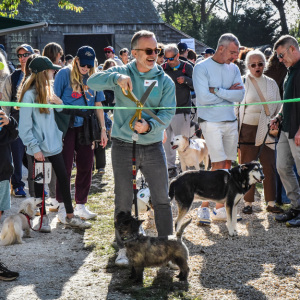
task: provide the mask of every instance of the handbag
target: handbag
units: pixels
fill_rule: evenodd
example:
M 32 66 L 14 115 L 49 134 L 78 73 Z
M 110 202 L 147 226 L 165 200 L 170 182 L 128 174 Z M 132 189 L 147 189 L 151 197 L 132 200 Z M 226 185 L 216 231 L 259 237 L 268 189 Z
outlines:
M 270 112 L 268 106 L 264 97 L 255 79 L 250 76 L 249 77 L 257 92 L 260 98 L 265 111 L 267 117 L 270 117 Z M 278 129 L 270 129 L 268 126 L 269 130 L 268 131 L 270 136 L 274 138 L 279 138 L 280 131 L 280 127 L 279 125 Z
M 101 141 L 101 131 L 98 120 L 95 110 L 90 110 L 90 113 L 86 116 L 84 117 L 83 128 L 79 135 L 79 143 L 82 145 L 90 145 L 95 141 Z M 85 102 L 86 106 L 88 106 L 87 100 L 82 86 L 80 86 Z

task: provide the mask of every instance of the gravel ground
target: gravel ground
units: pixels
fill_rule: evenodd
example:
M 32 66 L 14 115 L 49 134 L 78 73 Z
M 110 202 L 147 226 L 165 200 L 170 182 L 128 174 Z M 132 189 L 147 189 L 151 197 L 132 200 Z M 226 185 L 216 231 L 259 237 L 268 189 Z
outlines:
M 253 215 L 243 215 L 243 220 L 238 223 L 238 237 L 232 238 L 228 236 L 225 222 L 215 222 L 210 226 L 198 226 L 196 212 L 201 201 L 195 201 L 189 214 L 194 219 L 185 231 L 184 240 L 190 252 L 189 264 L 191 271 L 187 283 L 180 283 L 175 276 L 177 272 L 166 267 L 158 268 L 149 268 L 145 270 L 144 286 L 135 287 L 128 279 L 129 269 L 122 269 L 114 267 L 115 254 L 98 255 L 87 243 L 96 235 L 66 228 L 56 220 L 56 213 L 50 213 L 52 234 L 32 233 L 32 238 L 26 239 L 24 244 L 1 247 L 1 261 L 8 265 L 10 269 L 21 272 L 17 280 L 10 282 L 0 281 L 0 299 L 120 299 L 247 299 L 251 300 L 268 299 L 300 299 L 300 285 L 299 280 L 300 260 L 299 247 L 300 249 L 299 228 L 288 228 L 283 224 L 276 223 L 273 219 L 274 215 L 266 213 L 263 197 L 255 202 Z M 109 156 L 111 152 L 107 151 L 107 164 L 105 179 L 108 184 L 101 188 L 101 192 L 90 196 L 103 201 L 113 193 L 113 179 Z M 155 235 L 153 219 L 143 215 L 146 219 L 145 226 L 147 235 Z M 21 200 L 12 197 L 12 209 L 9 214 L 15 213 Z M 111 201 L 103 210 L 102 216 L 112 211 Z M 101 181 L 95 177 L 93 187 L 100 186 Z M 0 222 L 1 228 L 5 215 Z M 241 203 L 238 210 L 241 211 Z

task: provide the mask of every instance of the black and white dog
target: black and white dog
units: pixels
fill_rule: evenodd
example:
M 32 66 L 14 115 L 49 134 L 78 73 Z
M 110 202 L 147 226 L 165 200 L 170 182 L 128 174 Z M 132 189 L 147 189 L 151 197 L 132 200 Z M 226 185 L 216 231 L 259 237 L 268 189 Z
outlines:
M 183 219 L 191 207 L 195 194 L 205 201 L 209 200 L 226 204 L 227 220 L 227 226 L 230 236 L 234 236 L 237 235 L 236 225 L 237 219 L 237 205 L 243 196 L 250 188 L 255 183 L 261 183 L 264 178 L 261 164 L 256 161 L 252 161 L 251 163 L 243 164 L 228 170 L 204 171 L 187 171 L 179 175 L 171 182 L 169 190 L 169 197 L 176 200 L 178 207 L 178 217 L 175 224 L 175 229 L 180 228 Z

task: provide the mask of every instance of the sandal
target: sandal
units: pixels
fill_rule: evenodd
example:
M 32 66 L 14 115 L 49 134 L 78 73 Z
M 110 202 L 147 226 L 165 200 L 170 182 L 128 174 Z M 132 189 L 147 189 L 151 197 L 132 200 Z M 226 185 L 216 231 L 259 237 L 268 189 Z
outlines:
M 267 212 L 274 213 L 275 213 L 279 214 L 284 212 L 284 210 L 277 206 L 269 206 L 269 204 L 266 208 Z

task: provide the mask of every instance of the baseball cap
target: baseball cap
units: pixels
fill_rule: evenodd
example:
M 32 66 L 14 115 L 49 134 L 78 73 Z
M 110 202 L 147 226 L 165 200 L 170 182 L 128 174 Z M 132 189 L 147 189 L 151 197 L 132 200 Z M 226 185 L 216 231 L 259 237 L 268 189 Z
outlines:
M 181 42 L 177 44 L 178 49 L 180 53 L 181 53 L 185 52 L 188 48 L 187 44 L 185 43 L 181 43 Z
M 4 45 L 2 44 L 0 44 L 0 49 L 3 49 L 1 50 L 6 51 Z
M 114 53 L 115 53 L 115 51 L 113 47 L 112 46 L 108 46 L 104 48 L 104 51 L 110 51 Z
M 81 66 L 82 65 L 89 65 L 94 66 L 95 58 L 96 57 L 95 52 L 93 48 L 89 46 L 82 46 L 82 47 L 78 49 L 76 56 L 79 58 Z
M 215 54 L 215 50 L 211 48 L 206 48 L 205 51 L 200 54 L 204 53 L 203 54 L 203 55 L 206 54 Z
M 34 50 L 33 49 L 30 45 L 26 44 L 23 44 L 19 46 L 16 48 L 16 52 L 17 54 L 19 50 L 22 49 L 27 50 L 25 51 L 32 53 L 30 54 L 34 54 Z
M 29 70 L 30 68 L 32 72 L 37 74 L 37 73 L 50 69 L 57 70 L 61 69 L 61 66 L 53 64 L 49 58 L 45 56 L 38 56 L 31 61 L 29 65 Z

